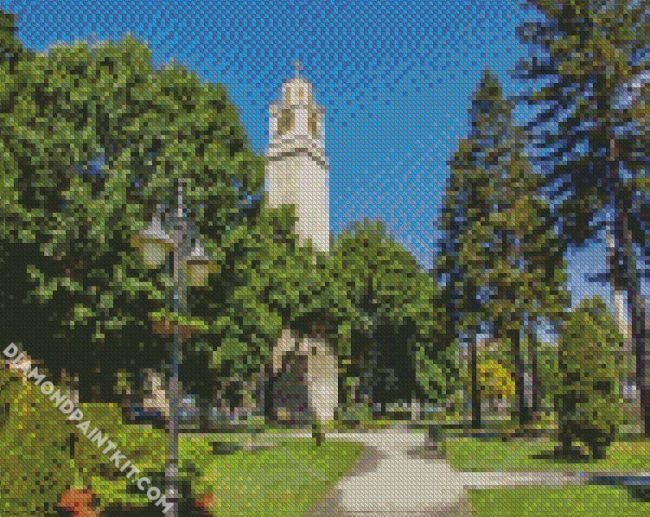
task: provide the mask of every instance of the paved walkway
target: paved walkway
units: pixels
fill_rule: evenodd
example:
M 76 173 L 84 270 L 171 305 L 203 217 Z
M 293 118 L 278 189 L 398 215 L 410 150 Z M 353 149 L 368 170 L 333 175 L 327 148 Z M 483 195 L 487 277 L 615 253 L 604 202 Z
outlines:
M 465 493 L 466 488 L 487 488 L 495 486 L 538 485 L 556 485 L 579 483 L 577 475 L 558 473 L 518 473 L 484 472 L 479 473 L 459 472 L 452 469 L 445 459 L 436 459 L 423 448 L 424 435 L 401 429 L 391 429 L 378 433 L 350 433 L 328 434 L 326 439 L 337 439 L 362 443 L 367 447 L 355 469 L 338 482 L 331 494 L 312 512 L 312 517 L 337 516 L 376 516 L 381 517 L 448 516 L 469 515 Z

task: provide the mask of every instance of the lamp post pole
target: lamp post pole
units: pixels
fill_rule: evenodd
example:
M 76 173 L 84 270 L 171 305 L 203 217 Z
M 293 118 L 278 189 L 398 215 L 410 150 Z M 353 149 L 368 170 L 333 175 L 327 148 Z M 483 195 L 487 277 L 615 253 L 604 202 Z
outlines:
M 174 233 L 173 258 L 173 311 L 177 319 L 173 334 L 173 341 L 171 355 L 169 389 L 170 389 L 169 406 L 169 445 L 167 461 L 165 472 L 166 484 L 166 498 L 172 504 L 170 517 L 179 517 L 179 503 L 180 495 L 178 491 L 179 456 L 178 451 L 178 409 L 180 396 L 179 383 L 179 366 L 182 347 L 182 338 L 180 320 L 186 314 L 187 304 L 187 290 L 185 274 L 182 264 L 186 256 L 185 243 L 186 223 L 182 180 L 178 180 L 177 190 L 177 201 Z
M 163 227 L 161 216 L 165 206 L 159 205 L 149 227 L 133 238 L 132 244 L 142 251 L 145 266 L 151 270 L 161 266 L 169 256 L 170 250 L 172 255 L 173 300 L 172 304 L 173 320 L 173 339 L 168 376 L 168 419 L 169 445 L 165 469 L 165 497 L 171 508 L 171 517 L 179 517 L 179 503 L 180 497 L 178 484 L 179 468 L 179 437 L 178 414 L 180 402 L 179 367 L 185 330 L 189 331 L 192 325 L 186 321 L 187 311 L 187 286 L 204 287 L 208 284 L 208 275 L 215 264 L 205 253 L 198 234 L 194 238 L 190 232 L 191 228 L 183 198 L 183 180 L 179 179 L 177 184 L 175 213 L 171 214 L 173 236 L 169 235 Z M 190 250 L 193 238 L 195 246 Z M 170 335 L 164 330 L 163 335 Z

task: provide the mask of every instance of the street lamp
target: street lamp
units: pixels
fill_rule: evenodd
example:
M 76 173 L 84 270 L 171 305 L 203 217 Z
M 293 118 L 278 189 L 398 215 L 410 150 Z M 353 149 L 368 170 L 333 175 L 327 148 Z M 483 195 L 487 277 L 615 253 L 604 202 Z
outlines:
M 141 250 L 143 257 L 145 266 L 150 269 L 154 269 L 159 267 L 163 264 L 168 253 L 173 249 L 174 243 L 173 239 L 163 230 L 161 218 L 162 208 L 159 204 L 148 228 L 133 238 L 133 244 Z
M 205 253 L 204 249 L 198 237 L 190 256 L 186 259 L 187 279 L 187 285 L 195 287 L 205 287 L 207 284 L 210 267 L 210 259 Z
M 190 245 L 189 224 L 183 199 L 183 180 L 177 182 L 176 213 L 169 218 L 174 232 L 171 237 L 163 228 L 162 219 L 163 206 L 159 205 L 148 228 L 133 238 L 132 242 L 142 253 L 146 268 L 161 267 L 170 251 L 173 257 L 173 311 L 174 315 L 173 342 L 169 375 L 169 447 L 165 471 L 166 491 L 166 499 L 171 505 L 171 517 L 179 517 L 178 470 L 178 408 L 180 400 L 179 379 L 179 367 L 183 335 L 181 327 L 181 319 L 187 313 L 187 286 L 207 286 L 208 275 L 211 270 L 212 263 L 197 236 L 194 242 L 194 248 L 189 252 Z

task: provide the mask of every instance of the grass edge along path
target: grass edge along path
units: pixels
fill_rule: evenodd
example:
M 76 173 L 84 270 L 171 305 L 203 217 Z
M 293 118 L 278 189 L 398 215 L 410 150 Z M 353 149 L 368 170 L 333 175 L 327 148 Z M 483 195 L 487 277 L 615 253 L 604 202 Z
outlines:
M 608 450 L 606 459 L 594 461 L 575 461 L 555 459 L 549 456 L 556 444 L 549 440 L 514 440 L 504 442 L 496 439 L 453 438 L 445 441 L 445 451 L 447 459 L 453 468 L 460 471 L 474 472 L 489 471 L 535 472 L 544 471 L 579 472 L 650 472 L 650 440 L 628 441 L 614 442 Z
M 650 503 L 634 500 L 626 489 L 602 486 L 585 485 L 587 486 L 555 487 L 531 487 L 478 490 L 469 491 L 473 517 L 537 517 L 541 516 L 556 517 L 637 517 L 650 514 Z
M 214 455 L 210 453 L 209 439 L 186 441 L 181 453 L 185 460 L 192 461 L 203 475 L 196 481 L 198 493 L 213 493 L 215 502 L 211 509 L 214 515 L 243 517 L 265 515 L 284 517 L 304 515 L 321 500 L 334 484 L 355 465 L 363 448 L 360 444 L 329 439 L 318 448 L 310 439 L 294 439 L 283 441 L 267 449 L 255 451 L 240 451 L 226 455 Z

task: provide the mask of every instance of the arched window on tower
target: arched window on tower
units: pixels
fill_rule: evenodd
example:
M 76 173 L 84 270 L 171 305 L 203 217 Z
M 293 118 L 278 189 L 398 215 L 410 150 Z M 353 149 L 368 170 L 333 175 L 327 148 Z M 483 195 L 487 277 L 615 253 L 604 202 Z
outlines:
M 280 112 L 277 129 L 278 135 L 282 135 L 286 133 L 292 129 L 294 125 L 294 114 L 292 109 L 288 108 L 283 108 Z
M 309 105 L 308 110 L 308 128 L 311 135 L 315 138 L 320 138 L 319 120 L 319 116 L 318 112 L 314 109 L 312 105 Z

